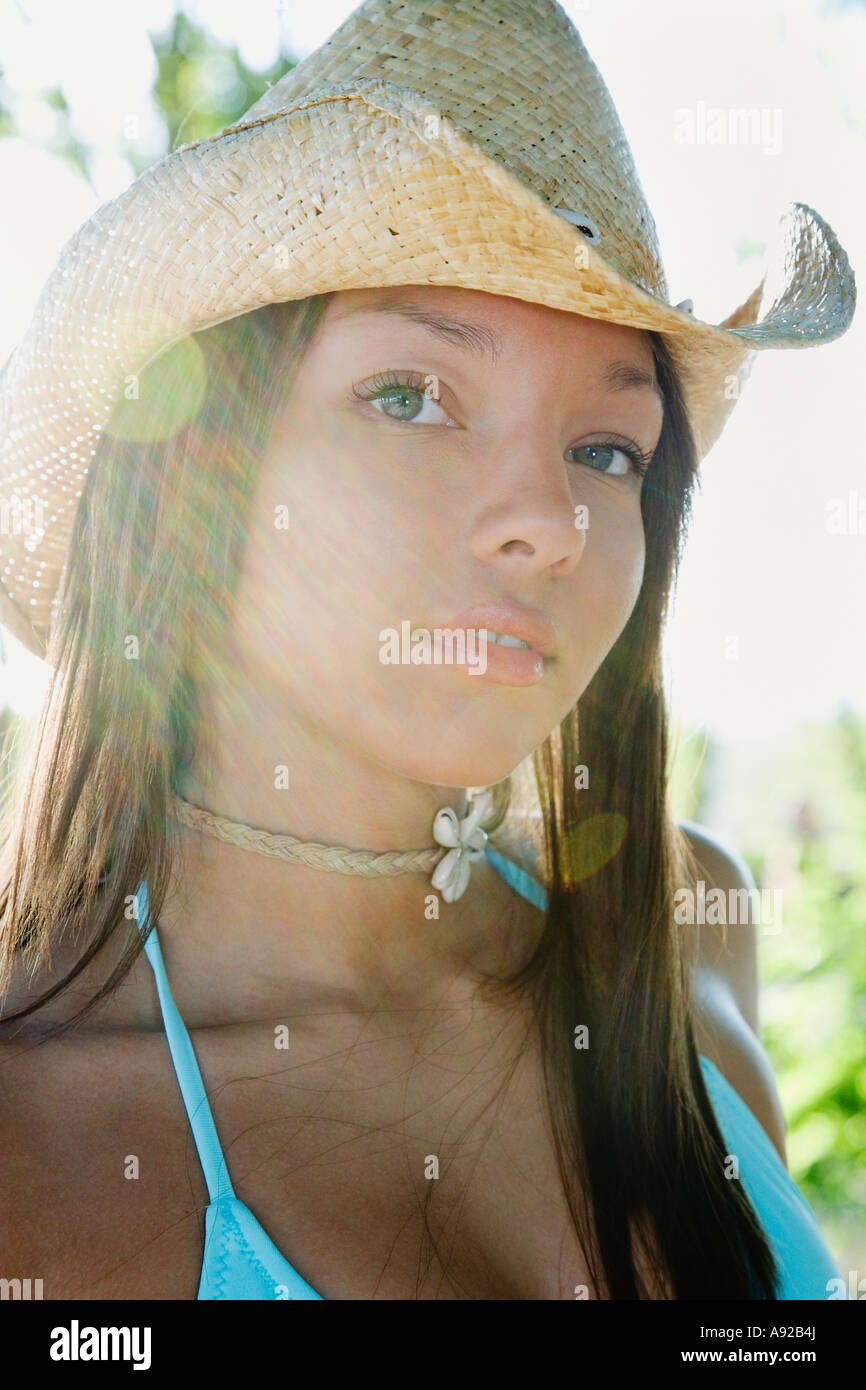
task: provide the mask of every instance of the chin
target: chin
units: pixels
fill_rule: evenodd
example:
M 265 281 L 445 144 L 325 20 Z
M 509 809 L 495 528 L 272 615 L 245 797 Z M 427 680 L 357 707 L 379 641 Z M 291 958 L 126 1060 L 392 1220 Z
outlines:
M 462 747 L 453 743 L 439 754 L 429 748 L 414 748 L 411 756 L 401 761 L 398 769 L 401 774 L 412 780 L 442 787 L 491 787 L 507 778 L 530 753 L 535 745 L 522 743 L 517 747 L 511 739 L 503 740 L 499 746 L 489 740 L 482 746 L 480 739 L 474 747 Z

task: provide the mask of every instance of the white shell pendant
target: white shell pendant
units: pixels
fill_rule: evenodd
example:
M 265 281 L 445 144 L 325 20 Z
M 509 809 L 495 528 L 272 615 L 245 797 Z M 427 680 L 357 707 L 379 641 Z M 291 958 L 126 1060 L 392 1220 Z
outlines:
M 482 858 L 489 837 L 479 823 L 492 805 L 491 793 L 485 791 L 471 801 L 467 815 L 460 821 L 452 808 L 443 808 L 436 815 L 433 826 L 433 839 L 448 849 L 448 853 L 436 864 L 431 880 L 432 886 L 439 891 L 446 902 L 454 902 L 462 896 L 469 882 L 471 863 Z

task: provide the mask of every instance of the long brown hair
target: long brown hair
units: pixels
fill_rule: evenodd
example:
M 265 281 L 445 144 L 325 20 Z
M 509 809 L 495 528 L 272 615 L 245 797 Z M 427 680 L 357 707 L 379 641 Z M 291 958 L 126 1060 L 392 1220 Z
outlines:
M 540 817 L 539 855 L 548 896 L 546 923 L 533 957 L 504 984 L 528 992 L 537 1021 L 552 1129 L 569 1210 L 594 1283 L 612 1299 L 643 1298 L 659 1282 L 677 1299 L 775 1298 L 777 1266 L 755 1213 L 740 1184 L 724 1175 L 726 1149 L 703 1079 L 690 1020 L 689 974 L 673 911 L 675 889 L 700 873 L 668 806 L 668 724 L 661 674 L 661 633 L 688 522 L 696 473 L 695 447 L 675 372 L 661 337 L 650 334 L 665 409 L 664 430 L 641 492 L 646 551 L 644 581 L 634 609 L 620 637 L 561 726 L 495 791 L 502 829 Z M 34 980 L 66 930 L 86 947 L 72 970 L 33 1002 L 3 1017 L 4 1025 L 33 1013 L 69 986 L 113 935 L 142 879 L 147 876 L 152 919 L 158 920 L 181 845 L 167 802 L 208 735 L 197 723 L 197 661 L 229 618 L 255 476 L 274 418 L 330 298 L 326 295 L 266 307 L 198 333 L 165 353 L 140 376 L 153 437 L 130 439 L 120 401 L 89 471 L 77 512 L 48 655 L 53 671 L 44 705 L 6 803 L 0 839 L 0 994 L 5 994 L 18 965 Z M 143 949 L 137 934 L 113 971 L 79 1011 L 45 1031 L 44 1041 L 80 1023 L 118 986 Z M 637 1266 L 653 1270 L 653 1285 L 645 1284 Z M 589 770 L 588 787 L 574 774 L 581 764 Z M 574 1045 L 580 1027 L 589 1046 Z

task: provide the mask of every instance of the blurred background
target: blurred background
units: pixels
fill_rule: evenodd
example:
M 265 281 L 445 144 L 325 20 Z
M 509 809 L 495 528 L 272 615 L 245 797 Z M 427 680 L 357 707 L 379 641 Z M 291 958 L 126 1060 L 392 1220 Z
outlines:
M 866 729 L 866 448 L 855 419 L 866 361 L 863 312 L 842 340 L 815 350 L 761 352 L 731 420 L 706 461 L 666 642 L 666 679 L 674 721 L 671 796 L 677 815 L 700 823 L 748 861 L 760 887 L 783 894 L 782 929 L 759 928 L 763 1038 L 775 1070 L 788 1122 L 790 1170 L 817 1214 L 844 1277 L 866 1278 Z M 692 297 L 697 318 L 719 323 L 760 281 L 779 217 L 791 199 L 812 205 L 833 226 L 861 281 L 866 260 L 866 0 L 708 1 L 564 0 L 619 110 L 657 226 L 673 302 Z M 24 331 L 40 289 L 66 241 L 89 215 L 172 148 L 222 129 L 349 15 L 352 0 L 188 0 L 140 0 L 132 7 L 101 0 L 0 0 L 0 180 L 7 208 L 0 228 L 0 364 Z M 47 669 L 0 627 L 0 735 L 27 731 L 38 710 Z

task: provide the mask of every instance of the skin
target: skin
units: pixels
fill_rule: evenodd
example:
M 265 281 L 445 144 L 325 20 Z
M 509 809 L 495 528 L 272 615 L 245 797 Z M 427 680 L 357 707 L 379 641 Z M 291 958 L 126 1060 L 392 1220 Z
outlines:
M 449 287 L 405 286 L 335 294 L 277 421 L 257 485 L 234 615 L 223 649 L 207 654 L 205 710 L 219 756 L 211 777 L 197 767 L 180 789 L 185 798 L 232 819 L 310 841 L 377 850 L 433 847 L 432 819 L 442 805 L 463 811 L 465 788 L 499 783 L 545 738 L 578 699 L 623 628 L 639 594 L 645 558 L 640 479 L 618 448 L 595 463 L 566 451 L 617 435 L 651 453 L 661 433 L 663 403 L 650 388 L 611 389 L 599 376 L 614 359 L 654 371 L 649 337 L 641 331 L 504 297 Z M 526 956 L 542 918 L 533 908 L 508 930 L 515 894 L 486 862 L 474 867 L 467 892 L 432 921 L 425 918 L 426 875 L 367 880 L 283 863 L 183 829 L 183 871 L 159 919 L 160 939 L 176 999 L 189 1028 L 282 1016 L 286 1010 L 413 1008 L 466 1001 L 484 972 Z M 464 667 L 381 664 L 379 634 L 384 628 L 448 626 L 461 609 L 505 595 L 548 614 L 558 636 L 557 652 L 536 684 L 521 688 L 470 677 Z M 417 405 L 422 421 L 394 419 L 352 390 L 389 369 L 438 377 L 440 399 Z M 387 299 L 484 325 L 500 337 L 497 360 L 400 315 L 356 312 Z M 574 508 L 589 506 L 589 529 L 576 530 Z M 275 507 L 289 507 L 289 528 L 275 529 Z M 277 766 L 289 768 L 289 789 L 274 787 Z

